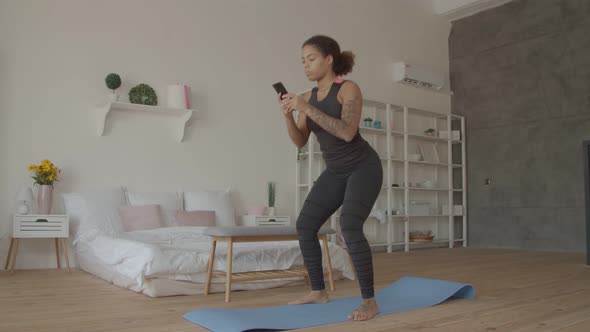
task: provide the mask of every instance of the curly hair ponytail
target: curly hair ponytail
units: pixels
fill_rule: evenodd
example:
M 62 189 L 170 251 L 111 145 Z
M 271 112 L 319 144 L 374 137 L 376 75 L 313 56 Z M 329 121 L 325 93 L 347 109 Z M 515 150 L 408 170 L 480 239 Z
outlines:
M 316 47 L 324 56 L 332 55 L 334 60 L 332 69 L 337 76 L 343 76 L 351 72 L 355 62 L 354 63 L 355 55 L 350 51 L 340 51 L 340 47 L 334 39 L 330 37 L 322 35 L 317 35 L 310 38 L 303 43 L 302 47 L 309 45 Z
M 351 72 L 354 65 L 354 60 L 355 56 L 352 52 L 348 51 L 340 52 L 340 55 L 335 58 L 333 69 L 337 76 L 343 76 Z

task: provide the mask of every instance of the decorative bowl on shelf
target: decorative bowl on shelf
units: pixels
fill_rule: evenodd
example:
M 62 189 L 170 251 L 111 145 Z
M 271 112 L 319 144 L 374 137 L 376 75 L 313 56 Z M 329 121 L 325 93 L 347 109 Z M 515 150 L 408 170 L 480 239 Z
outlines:
M 427 189 L 433 189 L 434 187 L 434 183 L 430 180 L 424 180 L 419 183 L 419 187 Z
M 409 240 L 413 242 L 432 242 L 434 237 L 432 231 L 413 231 L 409 233 Z

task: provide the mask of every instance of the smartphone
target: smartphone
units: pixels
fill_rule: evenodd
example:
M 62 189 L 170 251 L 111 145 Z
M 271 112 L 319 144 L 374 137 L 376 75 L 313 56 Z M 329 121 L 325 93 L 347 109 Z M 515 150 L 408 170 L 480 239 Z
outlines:
M 286 89 L 282 83 L 283 82 L 278 82 L 274 84 L 273 83 L 273 87 L 278 94 L 280 95 L 284 95 L 288 93 Z

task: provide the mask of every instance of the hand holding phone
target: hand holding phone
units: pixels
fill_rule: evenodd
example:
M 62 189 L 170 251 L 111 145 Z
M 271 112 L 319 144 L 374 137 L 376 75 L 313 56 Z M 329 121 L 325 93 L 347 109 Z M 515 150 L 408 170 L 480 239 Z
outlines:
M 272 85 L 275 90 L 279 95 L 281 97 L 286 94 L 288 93 L 286 89 L 282 83 L 283 82 L 278 82 Z
M 283 95 L 284 97 L 288 93 L 282 82 L 278 82 L 274 84 L 273 83 L 273 87 L 279 96 L 279 101 L 281 105 L 282 110 L 285 115 L 290 114 L 292 110 L 287 106 L 286 107 L 285 102 L 287 102 L 287 100 L 283 100 Z

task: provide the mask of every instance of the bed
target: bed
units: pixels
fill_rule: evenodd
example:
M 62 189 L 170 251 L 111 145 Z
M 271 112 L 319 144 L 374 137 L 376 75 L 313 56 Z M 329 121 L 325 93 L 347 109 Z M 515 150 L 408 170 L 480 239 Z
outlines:
M 117 286 L 153 297 L 202 294 L 205 286 L 211 241 L 210 237 L 203 234 L 206 226 L 178 226 L 174 221 L 174 211 L 181 209 L 188 211 L 210 209 L 216 212 L 216 225 L 231 226 L 235 224 L 229 190 L 179 193 L 131 193 L 119 188 L 82 193 L 67 193 L 62 195 L 66 213 L 70 216 L 73 244 L 78 266 L 85 271 Z M 303 262 L 297 241 L 241 243 L 233 244 L 233 272 L 284 269 L 302 266 Z M 121 223 L 119 209 L 123 206 L 140 206 L 157 203 L 161 208 L 163 227 L 143 230 L 125 231 Z M 329 251 L 335 279 L 355 279 L 347 252 L 335 243 L 329 243 Z M 232 290 L 252 290 L 302 284 L 303 278 L 290 278 L 232 283 Z M 214 270 L 225 271 L 227 246 L 223 243 L 218 243 Z M 224 280 L 217 281 L 213 280 L 209 293 L 225 292 Z

